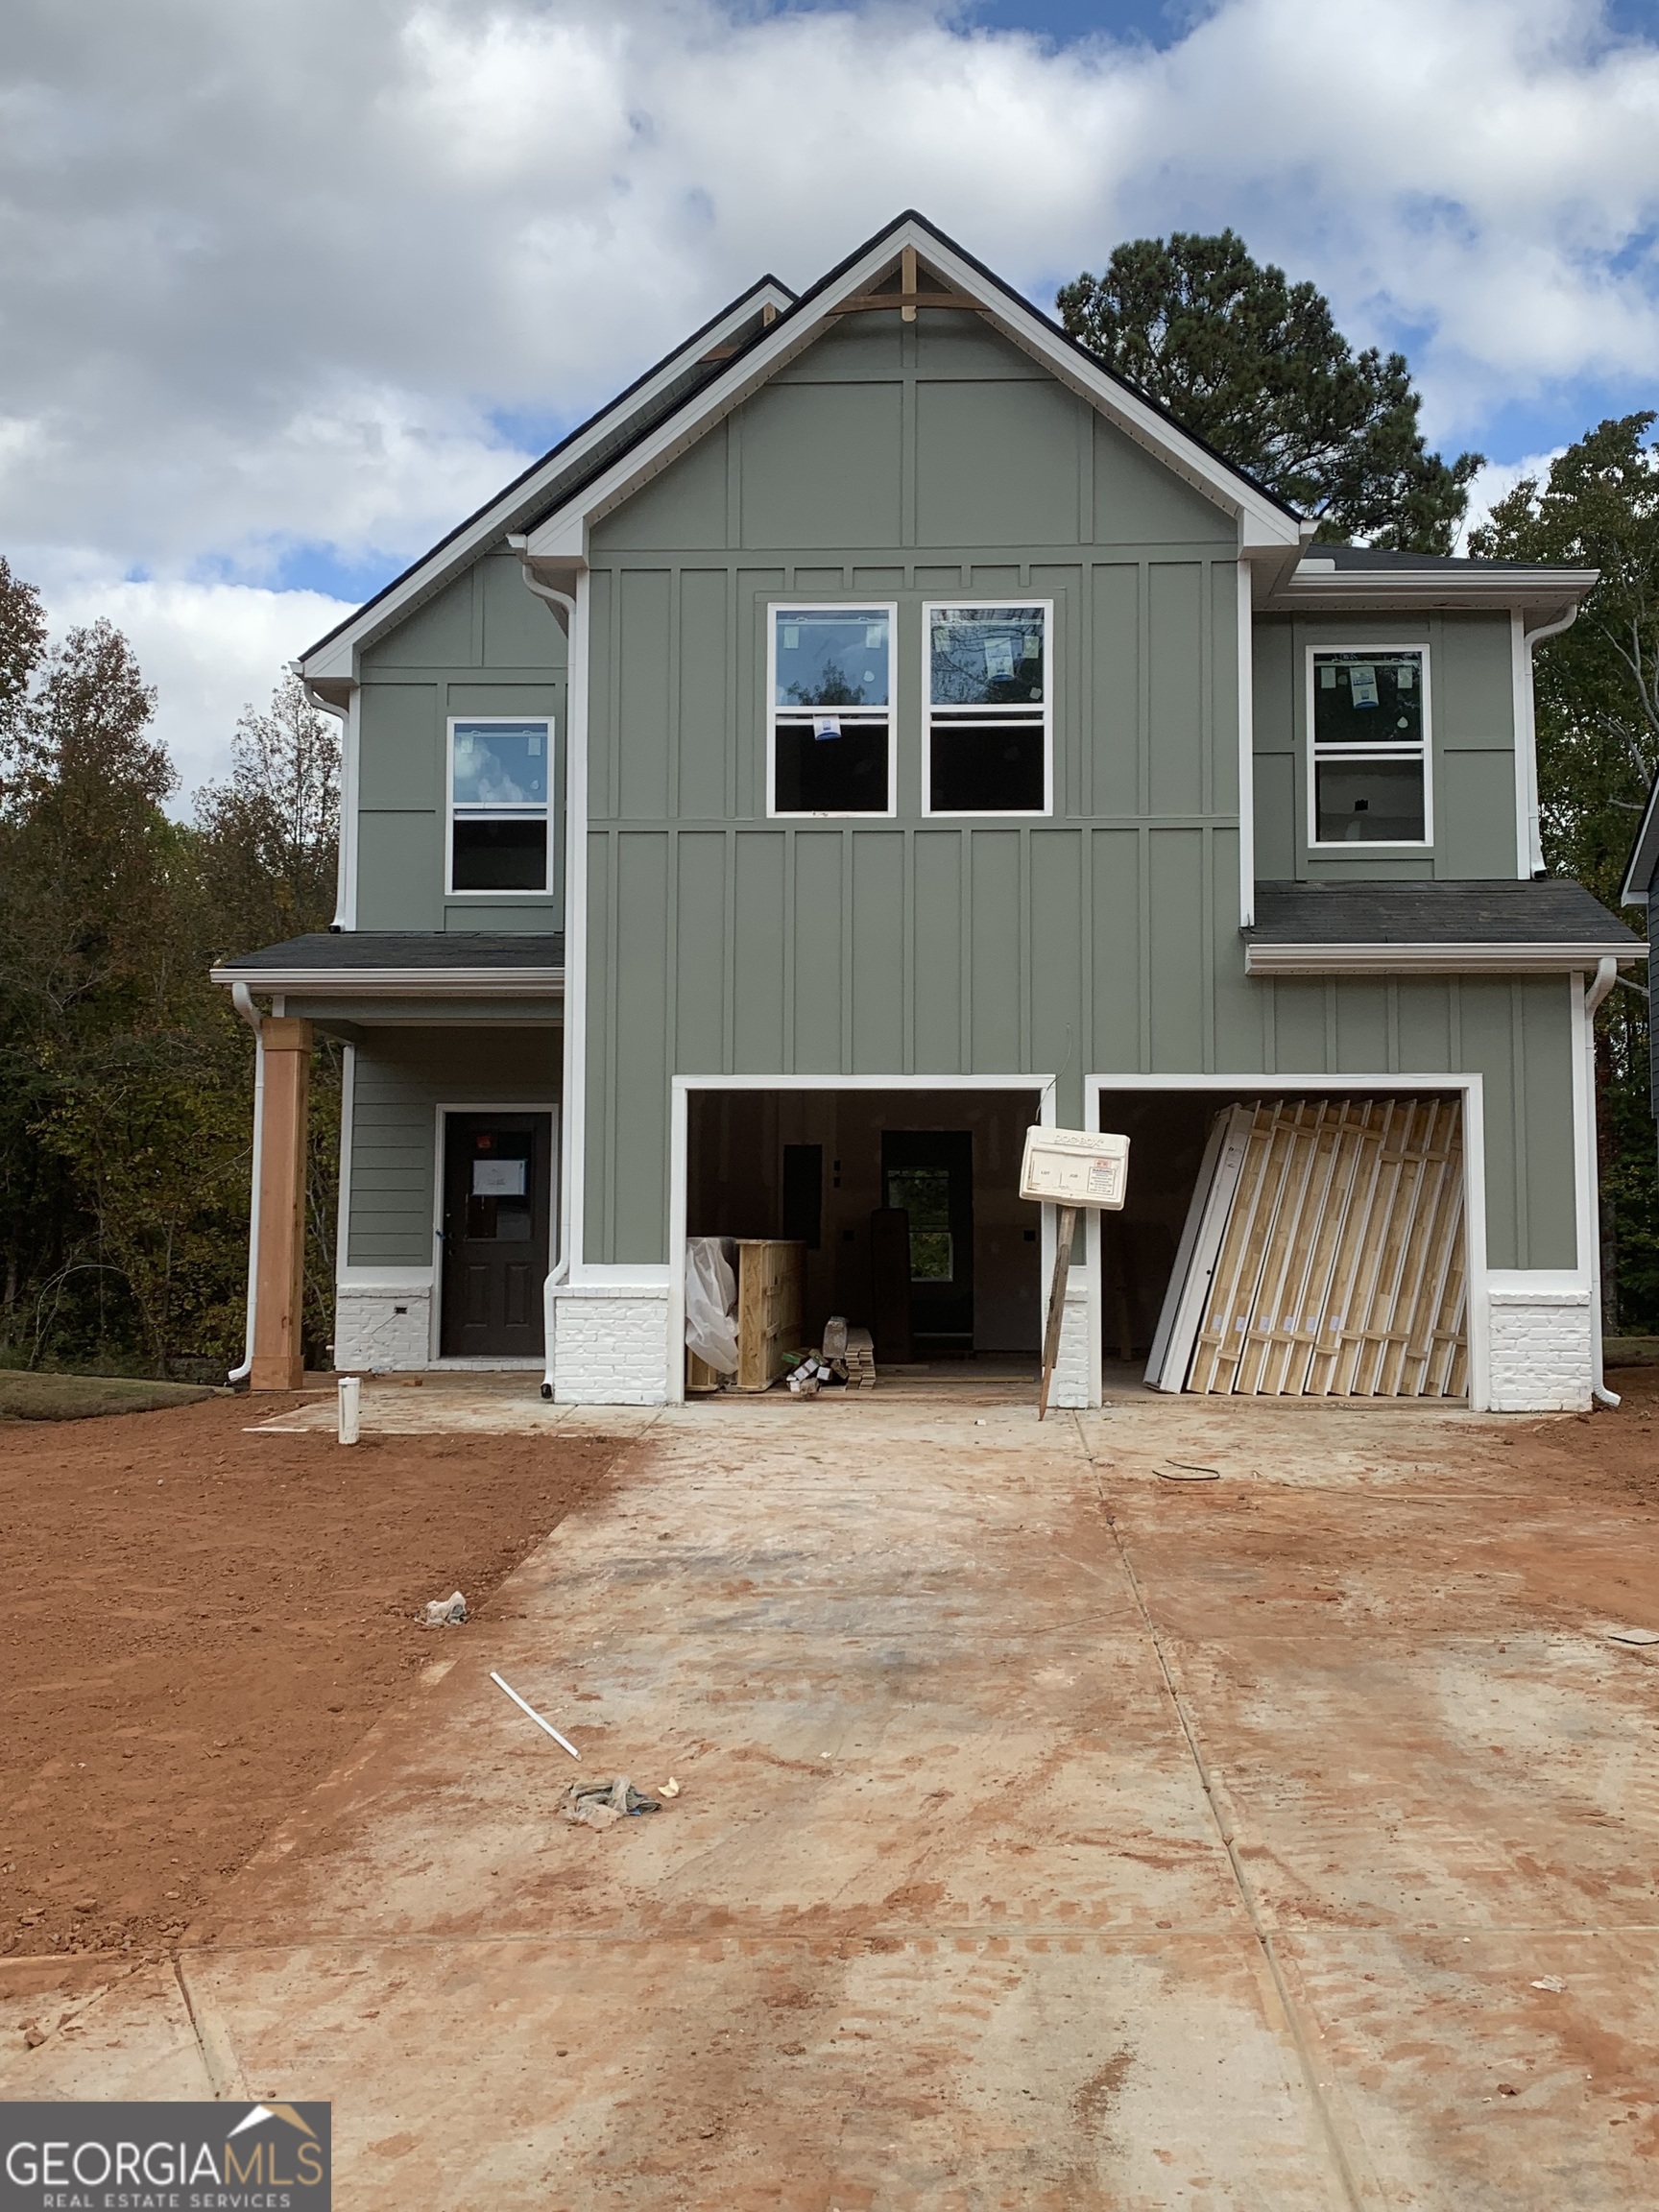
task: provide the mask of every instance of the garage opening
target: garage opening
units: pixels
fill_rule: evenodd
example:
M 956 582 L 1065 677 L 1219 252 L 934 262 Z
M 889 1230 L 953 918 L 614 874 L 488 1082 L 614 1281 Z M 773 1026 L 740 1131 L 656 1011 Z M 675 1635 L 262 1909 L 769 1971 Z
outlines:
M 832 1316 L 868 1334 L 881 1384 L 1029 1386 L 1038 1374 L 1042 1321 L 1040 1215 L 1016 1194 L 1025 1132 L 1038 1114 L 1039 1092 L 1019 1090 L 694 1090 L 687 1095 L 686 1238 L 723 1239 L 734 1274 L 751 1249 L 750 1281 L 767 1284 L 776 1313 L 755 1327 L 779 1327 L 797 1340 L 768 1348 L 762 1365 L 746 1373 L 745 1387 L 768 1386 L 781 1378 L 783 1353 L 821 1346 Z M 752 1247 L 775 1241 L 791 1249 L 781 1257 L 755 1255 Z M 716 1379 L 691 1366 L 688 1387 L 714 1387 Z
M 1107 1094 L 1102 1118 L 1132 1139 L 1126 1209 L 1102 1220 L 1102 1317 L 1108 1382 L 1143 1381 L 1162 1390 L 1232 1395 L 1461 1398 L 1468 1388 L 1462 1102 L 1459 1094 L 1281 1096 L 1178 1093 Z

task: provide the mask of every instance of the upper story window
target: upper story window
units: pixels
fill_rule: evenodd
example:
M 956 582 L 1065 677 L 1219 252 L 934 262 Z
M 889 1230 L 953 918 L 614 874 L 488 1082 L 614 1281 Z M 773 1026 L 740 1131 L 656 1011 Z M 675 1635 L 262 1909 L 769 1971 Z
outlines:
M 895 611 L 892 606 L 772 606 L 768 685 L 772 714 L 768 790 L 769 812 L 776 814 L 891 814 L 894 809 L 892 669 Z
M 1431 839 L 1429 656 L 1427 646 L 1376 646 L 1310 651 L 1310 843 L 1321 847 L 1355 844 L 1426 845 Z
M 449 725 L 449 829 L 448 891 L 460 893 L 543 893 L 549 888 L 549 798 L 553 724 L 546 719 L 453 719 Z
M 926 605 L 924 609 L 925 661 L 924 811 L 932 814 L 1045 813 L 1051 809 L 1051 760 L 1050 602 L 1002 606 Z

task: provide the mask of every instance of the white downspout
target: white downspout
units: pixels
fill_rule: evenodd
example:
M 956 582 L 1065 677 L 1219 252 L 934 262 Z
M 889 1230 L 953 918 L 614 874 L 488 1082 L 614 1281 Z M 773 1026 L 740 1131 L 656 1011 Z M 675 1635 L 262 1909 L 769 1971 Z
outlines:
M 1537 644 L 1569 629 L 1576 619 L 1579 610 L 1575 603 L 1561 617 L 1531 630 L 1523 629 L 1522 639 L 1525 661 L 1526 764 L 1528 872 L 1533 878 L 1544 874 L 1541 835 L 1541 811 L 1538 783 L 1533 653 Z
M 1596 974 L 1585 990 L 1584 1008 L 1585 1095 L 1587 1100 L 1589 1170 L 1591 1182 L 1590 1231 L 1590 1298 L 1593 1339 L 1593 1398 L 1597 1403 L 1615 1409 L 1623 1400 L 1606 1386 L 1603 1368 L 1603 1331 L 1601 1302 L 1600 1240 L 1594 1015 L 1619 980 L 1616 957 L 1607 954 L 1599 961 Z
M 569 1101 L 564 1098 L 559 1116 L 561 1197 L 558 1248 L 543 1288 L 544 1327 L 544 1371 L 541 1393 L 545 1400 L 553 1397 L 556 1315 L 555 1289 L 568 1279 L 570 1264 L 569 1243 L 572 1205 L 567 1173 Z M 529 591 L 560 611 L 568 647 L 575 635 L 577 611 L 575 598 L 538 578 L 525 553 L 522 539 L 509 538 L 509 543 L 517 555 L 522 578 Z M 568 711 L 568 680 L 565 739 L 566 822 L 570 819 L 569 797 L 570 762 L 576 738 Z M 566 863 L 565 878 L 565 936 L 567 963 L 571 933 L 572 871 Z M 566 989 L 565 1026 L 567 1032 L 568 993 Z M 565 1062 L 567 1070 L 570 1057 L 566 1047 Z
M 248 1283 L 246 1309 L 245 1353 L 242 1364 L 228 1372 L 228 1382 L 236 1383 L 251 1376 L 253 1355 L 259 1232 L 259 1207 L 263 1121 L 264 1055 L 262 1022 L 247 984 L 238 981 L 231 986 L 232 1002 L 237 1014 L 253 1029 L 256 1048 L 253 1103 Z

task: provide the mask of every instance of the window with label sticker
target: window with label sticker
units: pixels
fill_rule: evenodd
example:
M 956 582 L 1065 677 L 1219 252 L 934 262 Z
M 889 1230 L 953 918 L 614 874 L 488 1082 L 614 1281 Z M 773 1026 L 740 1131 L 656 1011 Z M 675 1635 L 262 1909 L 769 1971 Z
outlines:
M 549 720 L 481 719 L 452 721 L 449 749 L 449 891 L 459 893 L 545 892 L 549 887 L 550 761 L 553 727 Z
M 1423 845 L 1431 841 L 1430 742 L 1427 646 L 1374 647 L 1310 651 L 1310 842 L 1320 847 L 1356 844 Z
M 892 720 L 892 657 L 896 611 L 890 606 L 772 607 L 768 680 L 771 714 L 768 810 L 777 815 L 888 814 L 893 811 Z
M 1040 814 L 1051 809 L 1050 602 L 1006 605 L 929 605 L 924 608 L 925 653 L 923 799 L 925 812 L 948 814 Z

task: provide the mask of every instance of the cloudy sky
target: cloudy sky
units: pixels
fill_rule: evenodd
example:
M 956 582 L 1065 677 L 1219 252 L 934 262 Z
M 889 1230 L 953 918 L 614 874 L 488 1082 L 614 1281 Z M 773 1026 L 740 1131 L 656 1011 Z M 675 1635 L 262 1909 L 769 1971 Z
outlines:
M 279 665 L 761 271 L 801 288 L 904 205 L 916 205 L 1039 300 L 1129 235 L 1233 224 L 1257 252 L 1320 283 L 1352 339 L 1406 348 L 1435 444 L 1485 450 L 1499 485 L 1607 413 L 1659 403 L 1659 0 L 993 0 L 958 7 L 848 0 L 782 7 L 662 0 L 9 0 L 0 81 L 0 552 L 43 588 L 58 627 L 108 612 L 136 642 L 187 790 L 220 766 L 241 704 L 267 697 Z

